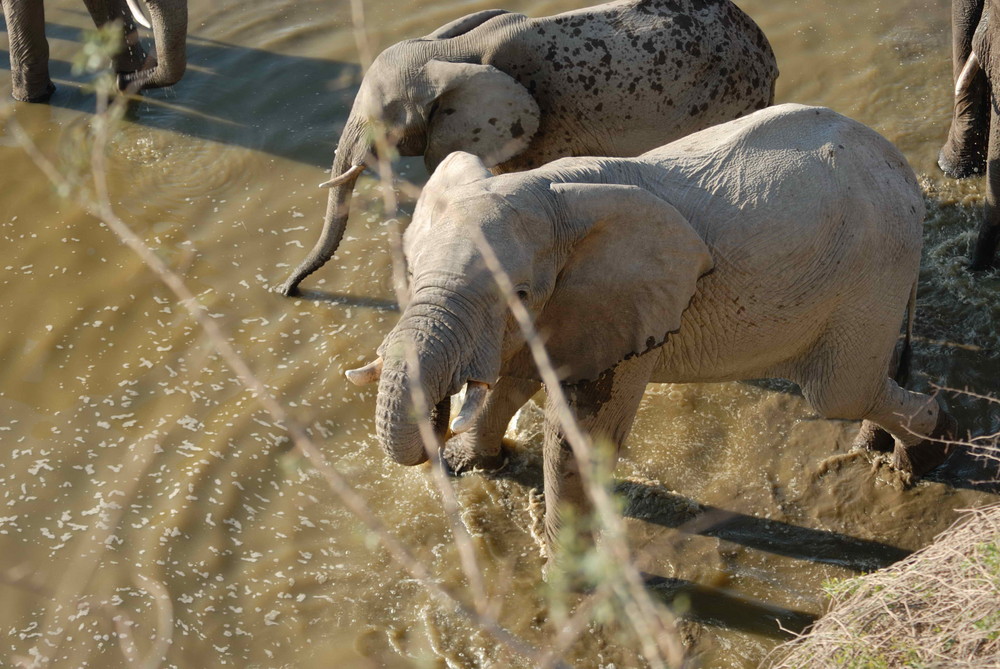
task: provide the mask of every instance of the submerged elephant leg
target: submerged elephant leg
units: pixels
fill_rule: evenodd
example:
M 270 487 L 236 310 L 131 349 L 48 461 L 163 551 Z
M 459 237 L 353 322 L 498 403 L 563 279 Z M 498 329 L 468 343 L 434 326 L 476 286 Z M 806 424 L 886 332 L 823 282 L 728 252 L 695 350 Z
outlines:
M 1000 119 L 995 111 L 992 114 L 989 144 L 989 153 L 987 167 L 987 190 L 982 218 L 980 224 L 977 240 L 973 251 L 970 269 L 977 271 L 985 270 L 995 266 L 997 248 L 1000 243 L 1000 126 Z
M 892 452 L 895 446 L 895 441 L 891 434 L 876 424 L 868 420 L 863 420 L 859 431 L 852 445 L 852 449 L 871 452 L 881 452 L 885 453 Z
M 892 460 L 893 466 L 903 472 L 918 477 L 941 465 L 951 452 L 951 446 L 948 442 L 954 438 L 957 426 L 953 417 L 931 396 L 902 389 L 892 379 L 887 379 L 879 402 L 863 417 L 895 436 Z
M 881 363 L 873 362 L 867 351 L 844 351 L 841 347 L 818 348 L 803 368 L 808 371 L 800 384 L 808 401 L 826 419 L 865 420 L 855 445 L 878 450 L 889 449 L 886 437 L 880 434 L 880 429 L 894 437 L 892 464 L 905 473 L 914 476 L 920 476 L 941 464 L 950 453 L 950 447 L 940 440 L 949 440 L 955 423 L 931 396 L 903 389 L 889 376 L 890 354 Z M 888 350 L 897 332 L 887 329 L 880 333 L 873 330 L 863 333 L 873 350 Z M 852 330 L 833 328 L 842 333 Z M 877 346 L 880 339 L 886 345 Z
M 47 102 L 56 89 L 49 76 L 49 48 L 45 35 L 45 17 L 43 3 L 39 0 L 28 2 L 17 0 L 2 0 L 2 3 L 9 41 L 9 53 L 12 84 L 12 97 L 16 100 L 26 102 Z
M 450 470 L 456 473 L 461 473 L 476 468 L 494 471 L 503 465 L 502 439 L 509 423 L 514 415 L 538 390 L 541 384 L 537 381 L 502 376 L 489 393 L 482 411 L 469 430 L 452 438 L 445 444 L 442 455 Z
M 657 356 L 646 354 L 625 360 L 592 381 L 563 385 L 563 390 L 574 418 L 585 433 L 589 434 L 594 448 L 609 448 L 608 466 L 613 468 L 620 450 L 630 430 Z M 566 437 L 559 412 L 550 399 L 546 407 L 545 440 L 543 446 L 546 543 L 550 556 L 558 553 L 557 546 L 566 516 L 570 515 L 581 521 L 588 517 L 591 507 L 580 466 Z M 578 528 L 584 540 L 591 534 L 585 522 Z
M 888 432 L 869 420 L 863 420 L 858 434 L 853 443 L 852 450 L 888 453 L 893 451 L 895 446 L 895 440 Z M 904 341 L 897 342 L 890 365 L 890 372 L 892 377 L 900 387 L 905 386 L 909 375 L 912 352 L 908 336 Z M 915 294 L 911 297 L 912 303 L 908 306 L 908 310 L 915 308 Z

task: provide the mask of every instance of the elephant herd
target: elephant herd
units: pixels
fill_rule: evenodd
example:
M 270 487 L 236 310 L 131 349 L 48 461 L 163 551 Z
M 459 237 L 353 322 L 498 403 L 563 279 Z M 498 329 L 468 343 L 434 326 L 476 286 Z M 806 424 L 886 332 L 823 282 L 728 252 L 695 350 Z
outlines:
M 477 12 L 387 49 L 374 60 L 360 86 L 333 159 L 326 214 L 320 239 L 280 289 L 294 296 L 301 281 L 331 258 L 344 235 L 354 183 L 381 151 L 423 157 L 430 175 L 402 241 L 407 275 L 403 313 L 369 365 L 347 373 L 353 383 L 378 382 L 376 434 L 385 451 L 400 464 L 417 465 L 429 458 L 419 422 L 430 419 L 444 460 L 454 471 L 501 466 L 503 433 L 513 414 L 544 385 L 557 383 L 578 423 L 596 438 L 620 448 L 630 429 L 647 383 L 728 381 L 779 376 L 796 382 L 815 411 L 828 418 L 863 420 L 857 446 L 890 452 L 895 467 L 917 477 L 944 462 L 956 422 L 933 398 L 897 384 L 912 328 L 924 214 L 922 190 L 901 152 L 876 132 L 828 109 L 791 104 L 772 106 L 778 69 L 769 42 L 756 23 L 729 0 L 621 0 L 539 19 L 497 9 Z M 972 261 L 974 271 L 994 267 L 1000 232 L 1000 123 L 991 84 L 1000 74 L 1000 57 L 992 54 L 996 0 L 953 0 L 955 109 L 940 168 L 956 179 L 986 170 L 988 187 L 984 215 Z M 124 48 L 113 63 L 123 90 L 174 84 L 183 72 L 187 5 L 181 0 L 148 0 L 158 56 L 147 59 L 137 39 L 132 0 L 84 0 L 97 24 L 120 18 Z M 2 0 L 10 38 L 14 98 L 39 102 L 51 96 L 41 1 Z M 548 411 L 543 451 L 547 538 L 553 544 L 564 509 L 587 507 L 579 468 L 554 409 Z M 544 375 L 524 322 L 539 333 L 557 379 Z M 465 389 L 465 401 L 451 422 L 451 397 Z M 905 313 L 907 346 L 895 355 Z M 413 396 L 423 397 L 424 411 L 414 411 Z

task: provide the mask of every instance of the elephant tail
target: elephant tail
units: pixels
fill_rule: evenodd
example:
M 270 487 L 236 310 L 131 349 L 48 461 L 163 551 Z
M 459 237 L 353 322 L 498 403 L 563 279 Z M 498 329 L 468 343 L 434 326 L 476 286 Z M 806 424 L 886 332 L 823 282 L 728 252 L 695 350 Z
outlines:
M 897 347 L 895 354 L 895 372 L 892 376 L 899 386 L 905 386 L 909 376 L 912 356 L 912 348 L 911 344 L 913 333 L 913 326 L 915 318 L 915 313 L 917 286 L 917 282 L 913 281 L 907 306 L 907 317 L 905 333 L 901 347 Z

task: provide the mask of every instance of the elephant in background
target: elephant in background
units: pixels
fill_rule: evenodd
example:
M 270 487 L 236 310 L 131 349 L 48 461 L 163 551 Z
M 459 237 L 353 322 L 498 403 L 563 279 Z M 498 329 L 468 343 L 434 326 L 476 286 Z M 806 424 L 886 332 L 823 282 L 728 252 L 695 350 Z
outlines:
M 376 433 L 387 454 L 401 464 L 416 465 L 428 458 L 413 413 L 412 390 L 422 389 L 440 440 L 447 436 L 449 397 L 465 387 L 467 396 L 444 449 L 445 460 L 496 461 L 504 429 L 516 410 L 539 389 L 541 377 L 484 260 L 480 239 L 489 244 L 540 332 L 575 416 L 585 430 L 620 447 L 628 434 L 647 382 L 714 382 L 773 377 L 791 379 L 823 418 L 865 420 L 862 432 L 873 443 L 887 438 L 896 468 L 918 476 L 944 461 L 955 422 L 931 397 L 901 388 L 890 376 L 895 345 L 908 303 L 911 325 L 922 242 L 923 198 L 914 174 L 899 151 L 874 131 L 825 108 L 779 105 L 694 134 L 634 158 L 569 157 L 530 171 L 494 176 L 478 156 L 452 153 L 426 184 L 403 242 L 409 278 L 407 307 L 379 349 L 379 359 L 347 375 L 356 383 L 378 380 Z M 564 503 L 587 510 L 579 469 L 550 410 L 543 449 L 547 536 L 551 547 Z M 410 345 L 421 373 L 416 377 L 402 353 Z
M 1000 12 L 997 0 L 952 0 L 952 48 L 955 89 L 954 110 L 948 137 L 939 155 L 939 166 L 949 177 L 962 178 L 986 171 L 987 187 L 984 210 L 969 269 L 979 272 L 996 266 L 996 253 L 1000 238 L 1000 122 L 997 117 L 1000 101 L 993 87 L 1000 84 L 1000 35 L 996 25 Z
M 187 0 L 145 0 L 151 16 L 151 23 L 147 23 L 133 0 L 98 0 L 83 0 L 98 28 L 116 20 L 122 21 L 122 47 L 112 63 L 120 90 L 138 90 L 172 85 L 181 79 L 186 67 Z M 12 97 L 19 101 L 34 102 L 47 102 L 55 90 L 48 70 L 49 50 L 45 34 L 44 6 L 41 0 L 2 0 L 9 40 L 12 81 Z M 156 58 L 148 58 L 139 42 L 136 20 L 154 31 Z
M 405 156 L 422 155 L 430 173 L 453 150 L 474 153 L 496 174 L 532 168 L 561 157 L 580 155 L 632 156 L 711 125 L 735 118 L 772 104 L 778 71 L 771 47 L 756 23 L 728 0 L 621 0 L 537 19 L 501 10 L 484 10 L 446 24 L 425 37 L 398 43 L 379 54 L 365 75 L 339 141 L 332 167 L 331 189 L 320 239 L 279 290 L 286 295 L 296 295 L 299 283 L 332 257 L 344 234 L 354 182 L 373 156 L 373 137 L 378 127 L 385 130 L 390 148 Z

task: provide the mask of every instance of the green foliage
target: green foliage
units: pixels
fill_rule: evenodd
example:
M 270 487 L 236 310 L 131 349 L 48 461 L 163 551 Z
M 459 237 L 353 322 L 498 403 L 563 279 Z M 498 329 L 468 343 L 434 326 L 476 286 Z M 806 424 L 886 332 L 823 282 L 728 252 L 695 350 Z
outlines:
M 104 90 L 109 92 L 114 89 L 113 76 L 109 67 L 110 60 L 119 53 L 121 46 L 122 22 L 117 20 L 108 23 L 103 26 L 90 29 L 84 31 L 84 45 L 74 58 L 72 64 L 72 72 L 77 75 L 90 74 L 99 75 L 95 81 L 95 87 L 100 90 L 105 79 L 109 87 Z
M 864 581 L 859 577 L 852 577 L 843 579 L 835 578 L 829 579 L 823 582 L 821 586 L 823 592 L 833 599 L 845 598 L 854 594 L 864 585 Z

